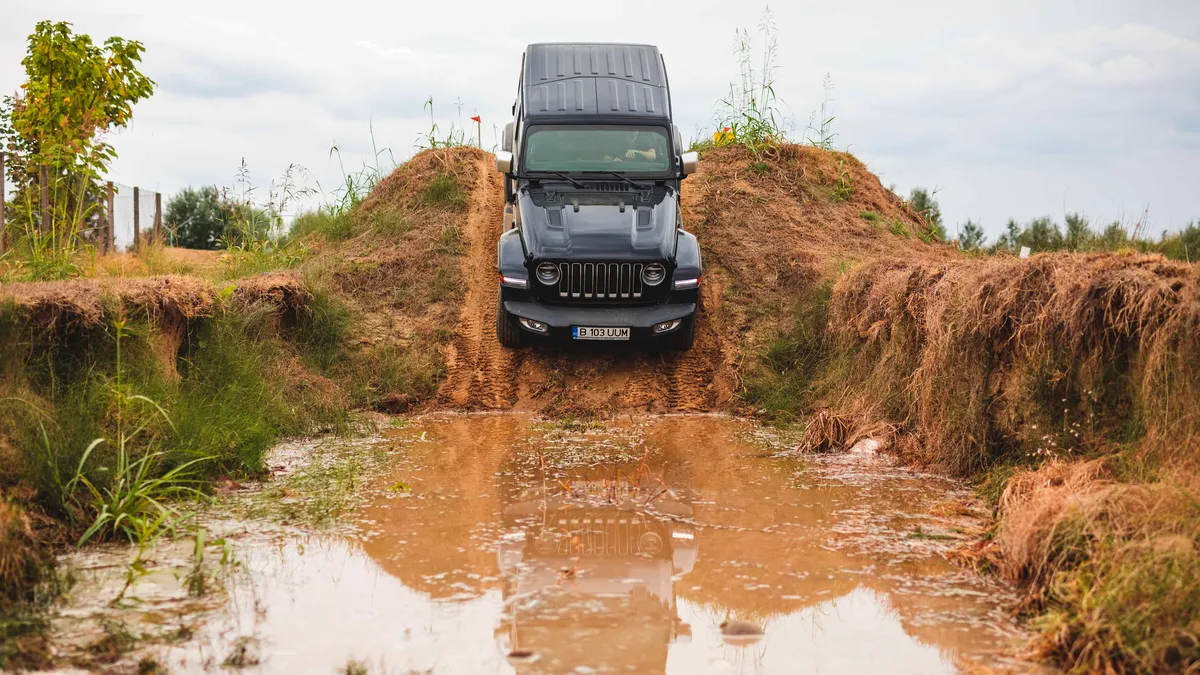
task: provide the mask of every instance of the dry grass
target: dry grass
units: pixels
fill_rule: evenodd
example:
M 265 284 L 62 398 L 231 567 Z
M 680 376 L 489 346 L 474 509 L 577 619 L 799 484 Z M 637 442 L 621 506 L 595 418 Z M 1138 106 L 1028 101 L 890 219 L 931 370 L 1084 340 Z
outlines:
M 994 542 L 1002 575 L 1028 589 L 1022 609 L 1042 632 L 1036 646 L 1038 652 L 1078 673 L 1162 673 L 1193 672 L 1200 664 L 1200 480 L 1192 473 L 1174 473 L 1157 482 L 1133 484 L 1114 481 L 1106 460 L 1086 462 L 1051 462 L 1036 470 L 1023 472 L 1010 479 L 1001 504 L 1001 524 Z
M 851 421 L 846 417 L 827 410 L 822 410 L 811 417 L 805 428 L 803 435 L 799 443 L 799 449 L 803 452 L 825 452 L 841 450 L 845 449 L 853 427 Z
M 4 495 L 0 488 L 0 609 L 6 609 L 13 603 L 24 599 L 25 595 L 41 578 L 48 561 L 47 550 L 34 534 L 31 520 L 21 505 Z
M 1027 259 L 995 258 L 938 263 L 882 261 L 862 266 L 836 286 L 830 309 L 830 326 L 845 348 L 856 352 L 855 388 L 842 404 L 916 434 L 922 442 L 915 460 L 965 475 L 989 467 L 998 454 L 1013 449 L 1035 457 L 1087 453 L 1118 443 L 1147 439 L 1168 455 L 1187 455 L 1172 450 L 1200 431 L 1200 298 L 1197 294 L 1197 268 L 1152 256 L 1109 254 L 1086 255 L 1052 254 Z
M 880 260 L 861 266 L 836 284 L 827 314 L 835 352 L 845 356 L 845 368 L 824 374 L 840 383 L 827 398 L 837 412 L 891 427 L 894 452 L 915 463 L 938 466 L 961 476 L 977 475 L 999 464 L 1041 468 L 992 473 L 1004 488 L 998 506 L 998 531 L 983 559 L 1026 591 L 1022 609 L 1040 631 L 1038 652 L 1077 673 L 1189 672 L 1200 665 L 1200 486 L 1195 439 L 1200 437 L 1200 281 L 1197 267 L 1138 254 L 1053 254 L 1024 258 Z

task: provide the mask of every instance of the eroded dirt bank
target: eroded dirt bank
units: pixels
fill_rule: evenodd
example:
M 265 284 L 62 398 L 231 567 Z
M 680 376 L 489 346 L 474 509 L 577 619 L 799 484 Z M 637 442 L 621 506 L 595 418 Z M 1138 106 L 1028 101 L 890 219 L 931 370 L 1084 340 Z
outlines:
M 176 672 L 214 672 L 235 664 L 256 672 L 391 672 L 888 673 L 1026 672 L 1029 668 L 1004 657 L 1022 639 L 1002 605 L 1012 597 L 1003 586 L 948 564 L 945 553 L 975 534 L 983 521 L 972 498 L 955 482 L 898 468 L 887 458 L 865 452 L 833 457 L 797 457 L 790 442 L 749 422 L 714 416 L 637 417 L 618 424 L 559 424 L 513 414 L 429 417 L 349 449 L 344 456 L 381 458 L 352 484 L 361 504 L 347 513 L 343 526 L 319 535 L 277 524 L 208 516 L 209 542 L 224 534 L 229 545 L 209 545 L 198 569 L 189 541 L 165 545 L 148 556 L 147 571 L 113 604 L 124 583 L 126 549 L 94 548 L 69 558 L 81 583 L 55 622 L 63 652 L 95 654 L 89 647 L 119 634 L 136 636 L 134 651 L 110 654 L 114 666 L 152 657 Z M 250 490 L 225 499 L 234 512 L 263 497 Z M 290 493 L 286 501 L 321 500 L 321 494 Z

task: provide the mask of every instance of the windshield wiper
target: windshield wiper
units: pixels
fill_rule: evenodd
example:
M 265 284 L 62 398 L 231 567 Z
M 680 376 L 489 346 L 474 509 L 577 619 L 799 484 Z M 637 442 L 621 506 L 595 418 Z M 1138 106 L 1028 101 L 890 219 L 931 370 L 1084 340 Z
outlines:
M 581 189 L 587 188 L 584 184 L 579 182 L 562 172 L 554 171 L 544 171 L 543 173 L 551 174 L 560 178 L 568 182 L 574 186 Z
M 617 178 L 638 190 L 646 190 L 646 187 L 630 179 L 621 173 L 609 171 L 610 172 L 603 172 Z

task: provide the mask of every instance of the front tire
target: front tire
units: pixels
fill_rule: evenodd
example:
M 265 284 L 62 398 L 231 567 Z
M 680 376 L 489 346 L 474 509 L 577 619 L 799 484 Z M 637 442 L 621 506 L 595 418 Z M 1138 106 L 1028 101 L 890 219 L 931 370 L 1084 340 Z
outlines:
M 502 299 L 498 301 L 497 312 L 497 323 L 496 330 L 498 340 L 502 346 L 510 348 L 517 348 L 522 346 L 524 335 L 522 330 L 515 319 L 505 310 Z
M 685 352 L 691 349 L 694 343 L 695 335 L 695 323 L 696 317 L 693 315 L 684 320 L 682 324 L 674 332 L 670 333 L 662 338 L 664 347 L 674 351 Z

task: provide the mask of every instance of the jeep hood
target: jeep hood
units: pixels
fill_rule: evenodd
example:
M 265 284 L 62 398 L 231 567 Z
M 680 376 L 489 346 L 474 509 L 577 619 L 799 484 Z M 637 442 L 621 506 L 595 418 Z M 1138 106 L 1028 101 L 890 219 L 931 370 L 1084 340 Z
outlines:
M 677 216 L 677 203 L 671 191 L 657 191 L 649 201 L 641 201 L 632 193 L 601 194 L 564 192 L 548 197 L 542 193 L 522 193 L 518 201 L 526 247 L 535 259 L 553 259 L 572 258 L 602 260 L 665 260 L 674 254 Z

